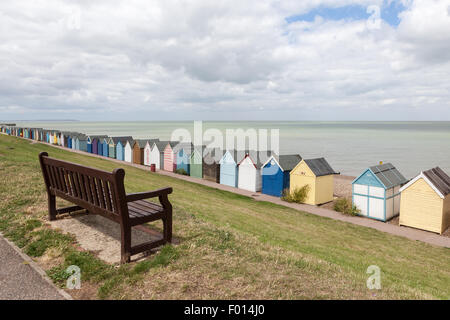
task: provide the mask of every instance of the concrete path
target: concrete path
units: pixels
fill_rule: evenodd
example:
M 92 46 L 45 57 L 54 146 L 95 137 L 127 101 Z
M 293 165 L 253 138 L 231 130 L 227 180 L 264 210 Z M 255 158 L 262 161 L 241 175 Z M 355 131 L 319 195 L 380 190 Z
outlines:
M 55 286 L 47 277 L 43 270 L 27 256 L 22 253 L 17 247 L 7 240 L 0 234 L 0 300 L 58 300 L 71 299 L 70 295 Z
M 420 241 L 437 246 L 450 248 L 450 238 L 429 232 L 421 230 L 386 223 L 363 217 L 347 216 L 332 210 L 309 205 L 302 204 L 290 203 L 283 201 L 279 198 L 258 193 L 248 191 L 219 184 L 202 179 L 177 174 L 170 172 L 160 170 L 156 173 L 183 180 L 205 185 L 210 187 L 235 193 L 251 197 L 258 201 L 266 201 L 309 213 L 329 218 L 375 229 L 380 231 L 407 238 L 413 240 Z M 151 169 L 147 166 L 133 164 L 119 160 L 88 153 L 78 150 L 69 149 L 59 146 L 49 144 L 44 142 L 39 142 L 57 148 L 104 159 L 108 159 L 121 165 L 127 165 L 149 171 Z

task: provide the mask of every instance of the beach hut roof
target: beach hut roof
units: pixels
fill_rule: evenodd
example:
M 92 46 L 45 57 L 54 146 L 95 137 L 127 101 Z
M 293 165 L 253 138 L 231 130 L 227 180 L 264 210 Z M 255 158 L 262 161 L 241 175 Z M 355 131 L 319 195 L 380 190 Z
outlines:
M 437 167 L 423 172 L 400 189 L 401 192 L 408 188 L 420 179 L 424 179 L 437 194 L 442 198 L 444 198 L 450 194 L 450 177 L 439 167 Z
M 278 156 L 274 155 L 269 158 L 264 164 L 263 167 L 265 166 L 273 159 L 277 162 L 278 166 L 284 171 L 291 171 L 302 159 L 301 155 L 295 154 L 293 155 L 280 155 Z
M 144 149 L 147 143 L 152 144 L 154 142 L 159 141 L 159 139 L 138 139 L 133 141 L 135 142 L 132 144 L 133 148 L 136 143 L 137 143 L 139 147 L 139 148 Z
M 169 144 L 171 148 L 174 149 L 175 146 L 179 144 L 179 142 L 175 141 L 169 141 L 164 145 L 163 149 L 167 147 Z
M 87 137 L 89 137 L 91 141 L 95 139 L 100 140 L 107 138 L 109 137 L 106 135 L 90 135 Z
M 152 149 L 153 149 L 155 145 L 156 145 L 159 151 L 163 151 L 164 149 L 170 141 L 158 141 L 151 143 L 149 141 L 149 145 L 150 144 Z
M 181 150 L 182 150 L 186 153 L 185 154 L 191 155 L 194 147 L 192 143 L 179 143 L 173 148 L 174 152 L 178 152 L 177 153 Z
M 450 178 L 441 168 L 437 167 L 435 168 L 424 172 L 424 174 L 435 186 L 444 196 L 447 196 L 450 192 Z
M 116 146 L 120 141 L 122 145 L 126 144 L 126 141 L 131 140 L 133 140 L 133 137 L 131 136 L 123 136 L 119 137 L 111 137 L 109 138 L 109 142 L 111 142 L 112 141 Z
M 238 164 L 239 165 L 248 157 L 250 158 L 256 168 L 256 169 L 260 169 L 266 162 L 268 158 L 272 157 L 271 151 L 247 151 L 245 156 L 244 157 Z
M 211 162 L 218 163 L 219 163 L 221 159 L 224 155 L 227 152 L 218 148 L 209 148 L 207 149 L 204 145 L 203 148 L 202 154 L 205 154 L 204 159 L 213 160 L 211 161 L 206 161 L 209 163 L 213 163 Z
M 243 157 L 251 151 L 247 150 L 239 150 L 229 149 L 225 151 L 224 152 L 224 157 L 227 152 L 230 154 L 233 159 L 235 163 L 238 163 L 240 159 L 241 161 Z
M 312 159 L 304 160 L 305 162 L 312 171 L 316 177 L 338 174 L 329 164 L 326 160 L 325 158 L 319 158 L 315 159 Z
M 369 168 L 372 172 L 384 186 L 388 189 L 409 182 L 391 163 L 387 163 L 377 166 L 373 166 Z
M 87 140 L 88 137 L 84 134 L 80 133 L 81 134 L 77 134 L 77 138 L 80 140 Z

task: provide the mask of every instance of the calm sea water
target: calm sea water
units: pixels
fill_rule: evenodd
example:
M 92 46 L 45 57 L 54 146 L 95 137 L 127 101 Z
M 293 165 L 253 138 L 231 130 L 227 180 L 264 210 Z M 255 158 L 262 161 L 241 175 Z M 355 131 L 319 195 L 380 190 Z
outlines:
M 369 166 L 377 164 L 381 161 L 393 163 L 407 178 L 411 178 L 421 171 L 435 166 L 439 166 L 450 174 L 450 122 L 203 122 L 203 129 L 216 128 L 225 134 L 225 129 L 280 129 L 280 154 L 299 153 L 303 158 L 325 157 L 335 169 L 343 174 L 356 176 Z M 111 136 L 131 135 L 135 138 L 151 138 L 158 137 L 162 140 L 169 140 L 174 130 L 178 128 L 185 128 L 192 132 L 193 122 L 53 122 L 16 122 L 18 126 L 39 127 L 67 131 L 76 131 L 88 134 L 105 134 Z

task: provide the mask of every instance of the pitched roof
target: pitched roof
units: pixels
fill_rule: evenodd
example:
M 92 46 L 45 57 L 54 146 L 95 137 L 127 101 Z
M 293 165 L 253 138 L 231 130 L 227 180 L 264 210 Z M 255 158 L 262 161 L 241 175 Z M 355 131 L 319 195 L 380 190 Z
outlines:
M 291 171 L 302 159 L 301 155 L 296 154 L 294 155 L 284 155 L 274 156 L 274 157 L 283 171 Z
M 251 159 L 256 168 L 256 169 L 260 169 L 264 164 L 272 155 L 271 151 L 247 151 L 244 157 L 238 164 L 242 163 L 247 156 Z
M 108 138 L 108 136 L 104 135 L 88 135 L 87 138 L 91 140 L 89 141 L 98 140 L 102 140 L 106 138 Z
M 151 148 L 153 148 L 155 144 L 156 145 L 159 151 L 163 151 L 164 149 L 170 141 L 156 141 L 151 144 Z
M 226 151 L 222 150 L 219 148 L 211 148 L 207 149 L 205 148 L 203 153 L 204 155 L 204 159 L 207 159 L 212 161 L 207 161 L 207 163 L 219 163 Z
M 173 147 L 174 152 L 178 152 L 177 153 L 182 149 L 183 150 L 185 154 L 190 155 L 192 154 L 193 150 L 194 147 L 192 143 L 180 143 Z
M 118 142 L 121 142 L 121 144 L 126 144 L 126 141 L 129 140 L 133 140 L 133 137 L 131 136 L 123 136 L 119 137 L 110 137 L 110 141 L 111 139 L 116 146 Z
M 305 162 L 308 166 L 313 172 L 316 177 L 338 174 L 338 173 L 334 171 L 334 170 L 325 159 L 326 158 L 318 158 L 316 159 L 312 159 L 304 160 Z
M 177 141 L 170 141 L 168 142 L 167 142 L 163 148 L 165 149 L 167 146 L 167 145 L 171 145 L 170 146 L 172 149 L 177 145 L 180 143 Z
M 445 197 L 450 194 L 450 178 L 441 168 L 437 167 L 423 172 L 423 173 L 436 188 L 437 189 L 441 192 L 441 194 Z
M 141 149 L 145 148 L 145 147 L 147 143 L 152 144 L 154 142 L 156 142 L 160 140 L 158 139 L 136 139 L 131 145 L 134 147 L 135 144 L 137 143 Z
M 407 183 L 408 181 L 391 163 L 387 163 L 377 166 L 373 166 L 369 168 L 372 172 L 380 181 L 387 189 Z

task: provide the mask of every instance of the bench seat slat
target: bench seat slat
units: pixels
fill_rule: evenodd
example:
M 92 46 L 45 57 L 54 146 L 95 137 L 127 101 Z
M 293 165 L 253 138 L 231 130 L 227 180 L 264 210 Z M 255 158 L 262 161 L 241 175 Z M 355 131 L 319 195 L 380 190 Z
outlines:
M 128 207 L 135 210 L 141 211 L 145 213 L 157 213 L 162 211 L 163 210 L 162 207 L 158 208 L 155 208 L 147 206 L 145 203 L 141 203 L 144 201 L 142 200 L 134 202 L 132 202 L 128 203 Z

